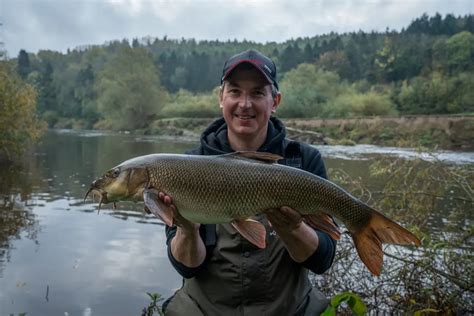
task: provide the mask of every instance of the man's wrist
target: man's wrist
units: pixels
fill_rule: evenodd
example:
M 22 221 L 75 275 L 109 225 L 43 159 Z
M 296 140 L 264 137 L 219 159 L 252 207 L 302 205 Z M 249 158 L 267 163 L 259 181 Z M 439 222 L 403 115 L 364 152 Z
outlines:
M 191 239 L 196 239 L 198 236 L 199 238 L 199 226 L 195 227 L 184 227 L 178 226 L 177 228 L 176 235 L 178 235 L 182 238 Z

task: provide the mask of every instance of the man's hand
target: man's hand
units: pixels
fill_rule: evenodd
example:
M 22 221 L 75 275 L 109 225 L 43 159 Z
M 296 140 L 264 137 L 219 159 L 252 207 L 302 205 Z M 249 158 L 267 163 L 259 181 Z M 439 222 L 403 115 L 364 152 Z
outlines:
M 279 209 L 271 209 L 266 211 L 267 218 L 272 227 L 277 231 L 284 231 L 286 230 L 290 232 L 300 227 L 303 221 L 302 216 L 296 211 L 288 207 L 283 206 Z
M 316 250 L 319 245 L 319 239 L 315 231 L 303 221 L 303 217 L 295 210 L 288 207 L 284 206 L 279 209 L 271 209 L 264 212 L 265 213 L 270 224 L 280 237 L 292 258 L 297 262 L 302 262 L 309 258 Z
M 173 210 L 173 224 L 174 224 L 184 231 L 188 233 L 193 233 L 197 231 L 199 229 L 200 225 L 199 223 L 193 223 L 184 218 L 178 211 L 176 207 L 173 203 L 171 196 L 167 195 L 162 192 L 158 192 L 158 196 L 163 203 L 164 203 Z
M 206 255 L 206 250 L 203 242 L 199 234 L 199 230 L 200 224 L 191 222 L 180 215 L 176 207 L 173 203 L 172 198 L 162 192 L 158 192 L 158 196 L 160 200 L 173 210 L 173 222 L 177 227 L 176 234 L 171 241 L 171 251 L 172 255 L 177 261 L 190 268 L 197 267 L 203 263 Z

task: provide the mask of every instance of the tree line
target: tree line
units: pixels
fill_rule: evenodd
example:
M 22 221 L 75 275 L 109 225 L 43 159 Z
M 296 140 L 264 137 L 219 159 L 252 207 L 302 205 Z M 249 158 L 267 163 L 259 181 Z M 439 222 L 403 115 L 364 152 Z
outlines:
M 429 16 L 424 14 L 400 31 L 334 33 L 311 37 L 291 39 L 283 43 L 257 43 L 249 41 L 198 41 L 191 39 L 148 38 L 111 41 L 103 45 L 83 46 L 63 53 L 46 50 L 34 54 L 21 50 L 15 61 L 18 75 L 30 85 L 37 88 L 37 112 L 52 127 L 69 127 L 127 129 L 144 129 L 154 120 L 165 117 L 218 117 L 217 94 L 223 63 L 228 57 L 245 49 L 254 48 L 266 54 L 276 62 L 284 98 L 278 114 L 283 117 L 346 117 L 366 115 L 427 114 L 474 113 L 474 15 L 456 16 L 450 14 Z

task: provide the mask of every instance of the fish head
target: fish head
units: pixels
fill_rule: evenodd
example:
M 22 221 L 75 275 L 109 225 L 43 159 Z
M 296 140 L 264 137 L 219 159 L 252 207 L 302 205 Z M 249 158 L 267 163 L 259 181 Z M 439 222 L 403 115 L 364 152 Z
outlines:
M 109 170 L 91 183 L 90 187 L 85 196 L 84 201 L 89 194 L 98 195 L 100 198 L 100 204 L 106 204 L 112 202 L 114 203 L 120 201 L 137 201 L 142 199 L 143 191 L 149 182 L 147 170 L 145 168 L 135 167 L 128 167 L 125 165 L 120 165 Z

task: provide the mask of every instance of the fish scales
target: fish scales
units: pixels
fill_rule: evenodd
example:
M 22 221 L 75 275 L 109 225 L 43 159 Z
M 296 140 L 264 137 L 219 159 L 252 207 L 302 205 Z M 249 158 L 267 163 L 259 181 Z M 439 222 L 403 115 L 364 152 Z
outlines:
M 245 159 L 232 159 L 216 156 L 213 160 L 202 156 L 188 156 L 186 157 L 172 157 L 160 159 L 158 163 L 154 163 L 148 169 L 152 180 L 151 185 L 173 197 L 174 202 L 182 215 L 189 220 L 202 223 L 226 222 L 236 218 L 247 218 L 266 209 L 288 206 L 297 210 L 303 215 L 322 212 L 347 219 L 349 228 L 356 227 L 365 221 L 370 215 L 355 199 L 342 189 L 328 181 L 305 171 L 275 164 L 271 164 Z

